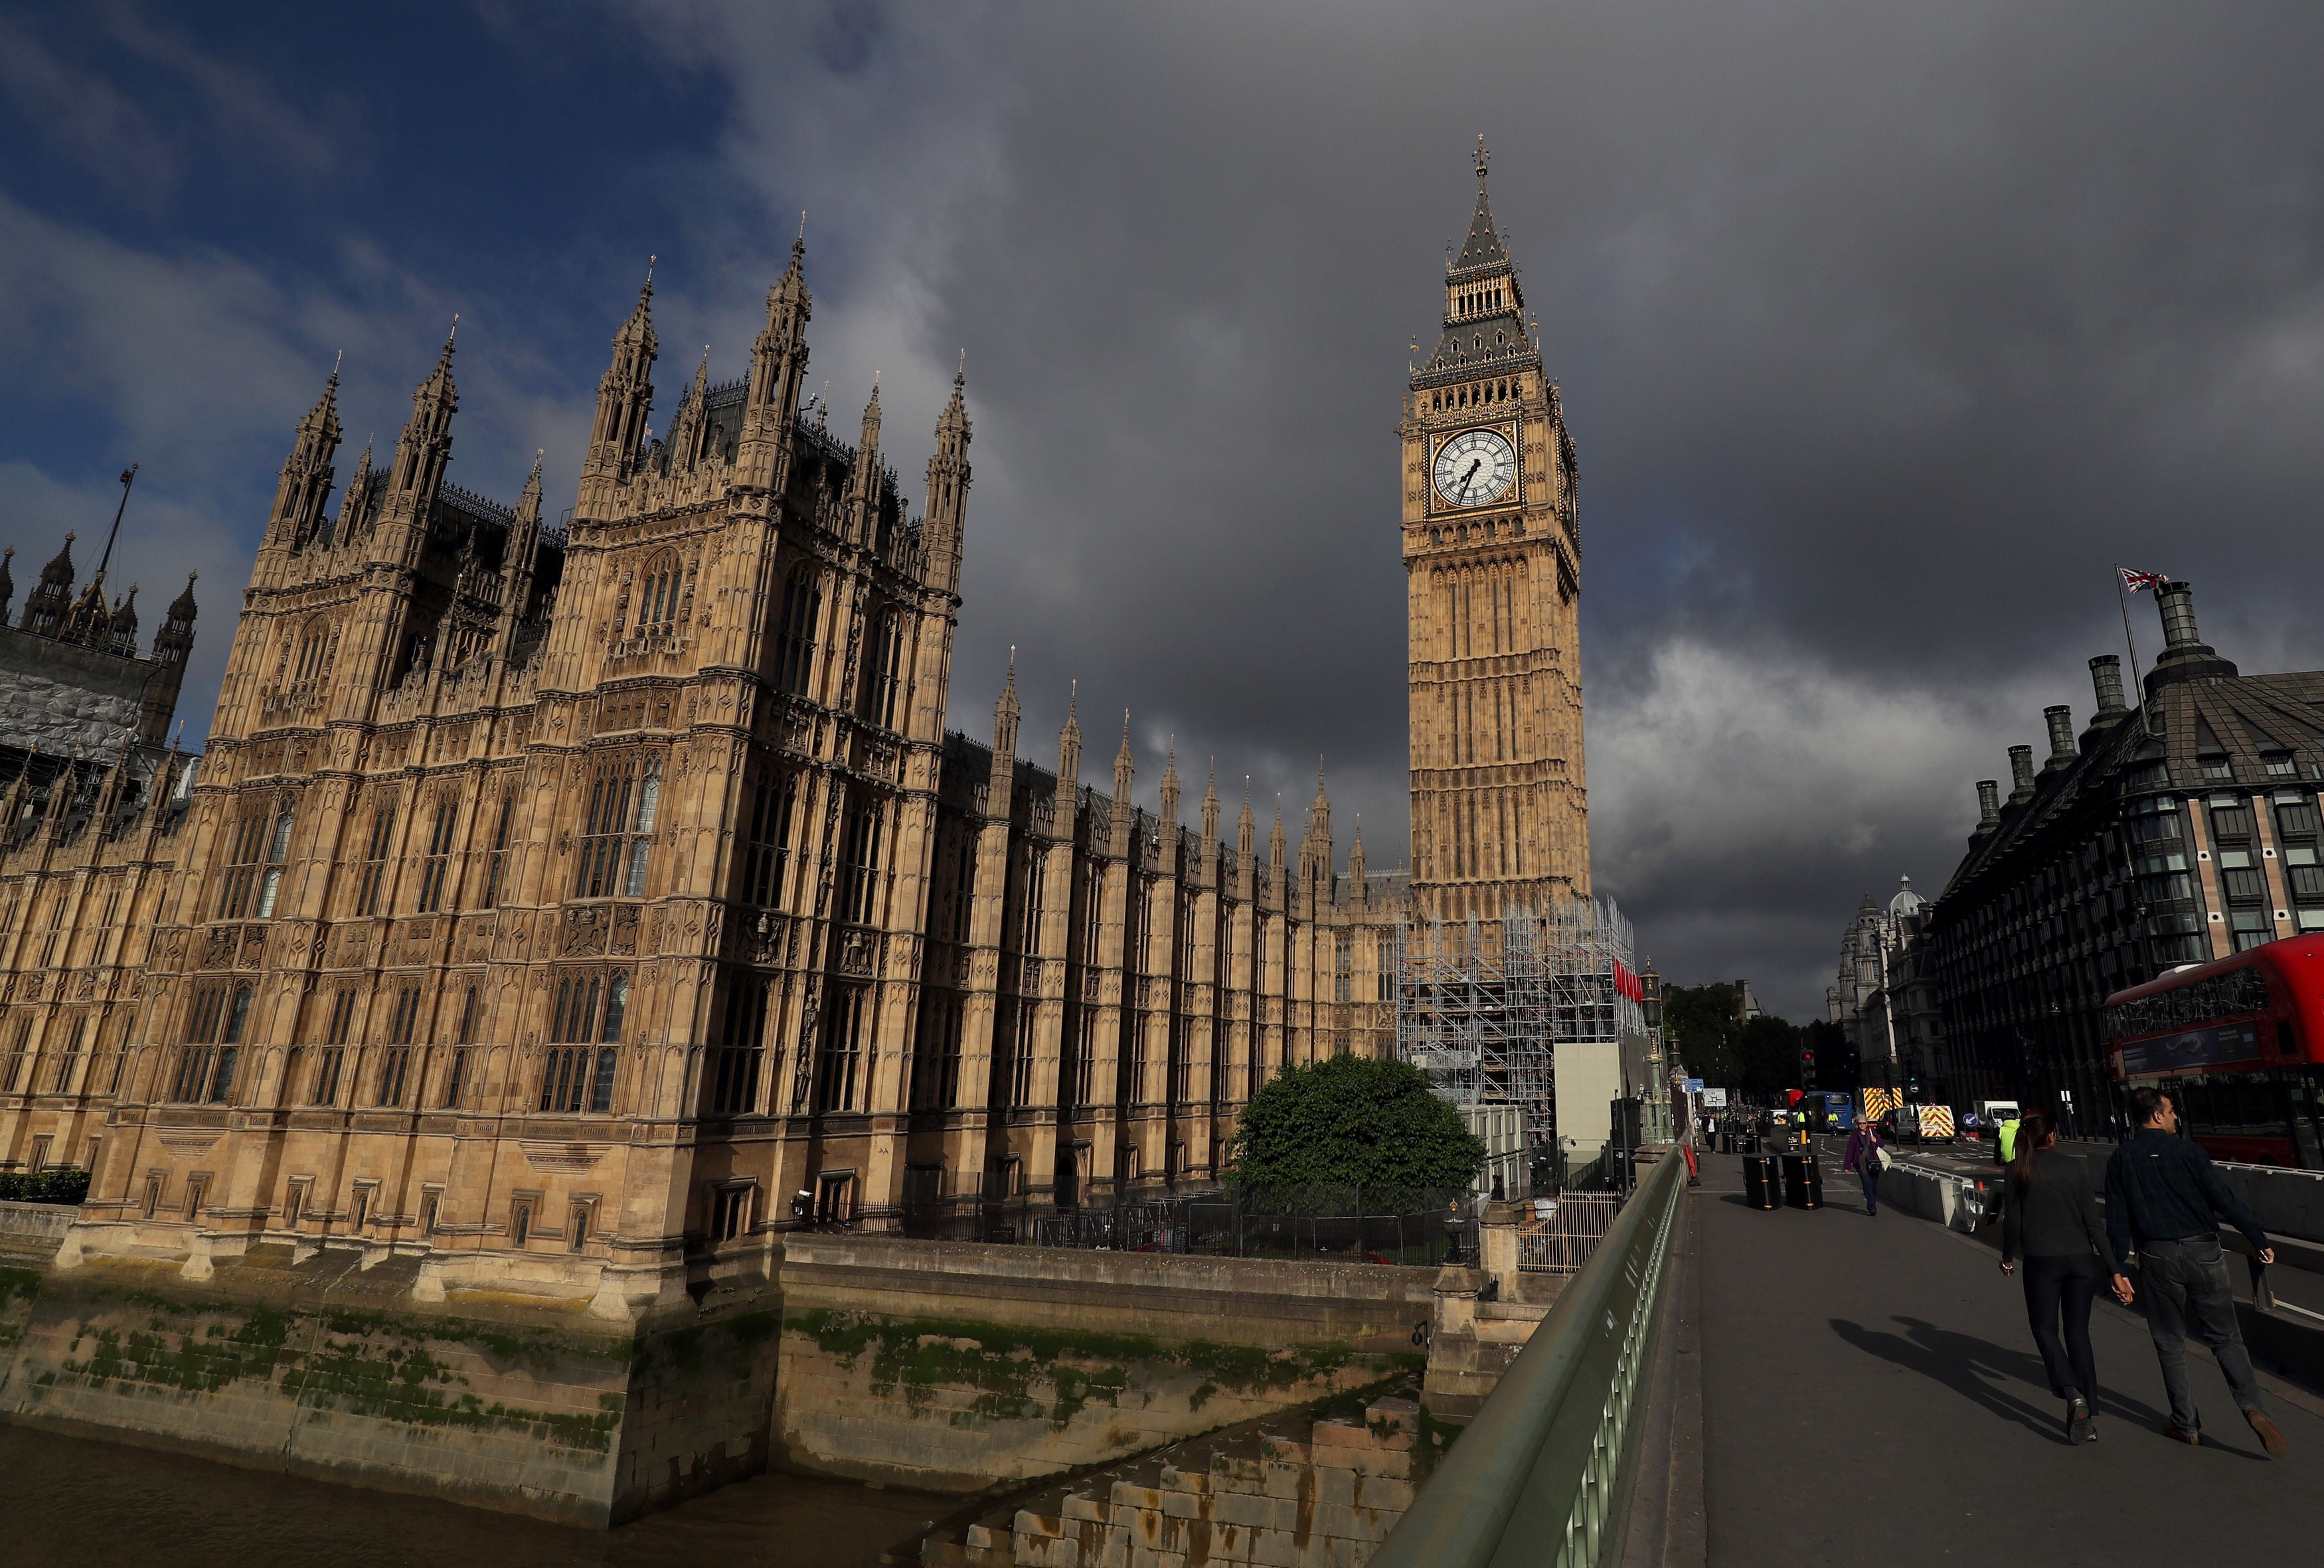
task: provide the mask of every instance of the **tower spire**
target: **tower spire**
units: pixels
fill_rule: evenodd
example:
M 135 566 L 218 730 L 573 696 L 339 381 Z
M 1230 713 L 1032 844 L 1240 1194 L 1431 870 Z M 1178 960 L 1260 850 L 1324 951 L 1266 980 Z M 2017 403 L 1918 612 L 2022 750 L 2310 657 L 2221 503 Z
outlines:
M 326 517 L 326 504 L 334 477 L 333 459 L 343 433 L 336 409 L 336 394 L 340 382 L 336 362 L 318 402 L 295 428 L 293 447 L 280 473 L 277 496 L 267 530 L 266 544 L 278 548 L 300 549 L 320 531 Z M 124 503 L 134 472 L 124 475 Z
M 928 463 L 925 507 L 926 572 L 930 586 L 949 593 L 957 591 L 964 551 L 965 496 L 972 475 L 966 454 L 972 434 L 964 408 L 964 348 L 960 371 L 956 374 L 951 396 L 936 423 L 935 448 Z
M 644 445 L 653 393 L 650 374 L 658 355 L 658 341 L 651 320 L 652 272 L 658 257 L 650 255 L 646 277 L 634 307 L 612 339 L 612 361 L 601 380 L 589 447 L 584 462 L 580 511 L 586 512 L 602 506 L 607 488 L 627 480 Z
M 738 483 L 779 490 L 787 481 L 791 429 L 798 417 L 799 392 L 808 358 L 805 330 L 812 313 L 812 301 L 804 281 L 804 213 L 799 237 L 792 244 L 788 268 L 769 292 L 765 324 L 754 343 L 737 456 Z
M 1165 825 L 1174 830 L 1177 827 L 1181 785 L 1175 766 L 1175 734 L 1170 739 L 1166 761 L 1166 770 L 1160 784 L 1160 815 Z

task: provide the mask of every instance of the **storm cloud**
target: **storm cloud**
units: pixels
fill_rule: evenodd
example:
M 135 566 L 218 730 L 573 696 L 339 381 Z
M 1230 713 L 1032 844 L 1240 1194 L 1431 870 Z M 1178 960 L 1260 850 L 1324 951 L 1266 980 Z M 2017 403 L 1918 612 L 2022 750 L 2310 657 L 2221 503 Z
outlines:
M 2324 355 L 2315 8 L 2089 5 L 805 6 L 687 4 L 398 10 L 391 33 L 301 13 L 212 36 L 122 6 L 92 29 L 5 23 L 12 151 L 0 169 L 0 341 L 16 374 L 0 401 L 0 534 L 36 561 L 99 510 L 121 459 L 143 455 L 170 533 L 132 546 L 149 584 L 183 557 L 213 585 L 189 713 L 204 712 L 287 431 L 345 346 L 349 429 L 392 434 L 452 310 L 463 312 L 458 480 L 511 493 L 539 446 L 568 503 L 605 342 L 654 252 L 665 408 L 707 343 L 714 376 L 735 376 L 803 208 L 816 313 L 810 379 L 847 431 L 879 375 L 890 454 L 912 484 L 937 407 L 965 351 L 976 469 L 952 722 L 981 736 L 1013 644 L 1030 750 L 1046 748 L 1075 679 L 1097 768 L 1127 708 L 1148 801 L 1171 744 L 1194 794 L 1206 768 L 1297 827 L 1321 759 L 1342 833 L 1360 815 L 1375 867 L 1404 848 L 1404 619 L 1395 432 L 1410 348 L 1434 333 L 1444 244 L 1466 226 L 1476 135 L 1492 147 L 1492 187 L 1580 452 L 1594 871 L 1668 975 L 1748 979 L 1777 1011 L 1817 1013 L 1842 924 L 1862 891 L 1943 881 L 2008 742 L 2038 740 L 2043 703 L 2091 706 L 2084 659 L 2123 648 L 2111 562 L 2190 577 L 2208 638 L 2248 669 L 2315 667 L 2324 650 L 2310 602 Z

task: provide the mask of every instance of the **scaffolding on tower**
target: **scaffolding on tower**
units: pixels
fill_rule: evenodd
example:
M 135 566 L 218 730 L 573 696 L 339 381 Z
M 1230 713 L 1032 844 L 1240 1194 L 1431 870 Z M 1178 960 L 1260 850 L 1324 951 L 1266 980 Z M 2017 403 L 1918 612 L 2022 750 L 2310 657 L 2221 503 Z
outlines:
M 1555 1053 L 1560 1043 L 1615 1045 L 1627 1034 L 1646 1034 L 1632 927 L 1609 899 L 1577 899 L 1554 901 L 1545 913 L 1510 905 L 1496 923 L 1471 917 L 1464 923 L 1399 921 L 1397 938 L 1396 1046 L 1397 1056 L 1422 1069 L 1434 1092 L 1458 1106 L 1511 1103 L 1522 1108 L 1529 1148 L 1556 1146 Z

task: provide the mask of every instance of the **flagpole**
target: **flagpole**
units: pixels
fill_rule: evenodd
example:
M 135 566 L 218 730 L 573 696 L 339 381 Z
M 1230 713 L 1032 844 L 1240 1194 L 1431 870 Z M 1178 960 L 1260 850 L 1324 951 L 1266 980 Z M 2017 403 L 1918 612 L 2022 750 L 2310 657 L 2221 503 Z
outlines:
M 2133 668 L 2133 688 L 2143 691 L 2143 676 L 2127 613 L 2127 596 L 2125 586 L 2122 567 L 2116 562 L 2115 568 L 2118 600 Z
M 116 539 L 125 505 L 139 465 L 134 462 L 121 475 L 123 492 L 97 575 L 101 579 L 109 563 L 109 558 Z

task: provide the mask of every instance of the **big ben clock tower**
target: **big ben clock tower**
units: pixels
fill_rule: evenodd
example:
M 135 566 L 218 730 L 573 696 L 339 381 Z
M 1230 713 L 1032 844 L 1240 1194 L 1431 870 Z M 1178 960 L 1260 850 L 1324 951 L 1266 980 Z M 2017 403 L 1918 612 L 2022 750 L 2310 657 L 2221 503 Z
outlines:
M 1574 450 L 1526 316 L 1520 282 L 1488 203 L 1488 152 L 1479 137 L 1476 207 L 1464 244 L 1447 266 L 1442 332 L 1434 351 L 1412 375 L 1403 423 L 1403 552 L 1408 577 L 1410 788 L 1414 898 L 1421 918 L 1497 920 L 1513 904 L 1545 911 L 1554 899 L 1588 894 L 1590 872 L 1578 641 L 1579 530 Z

